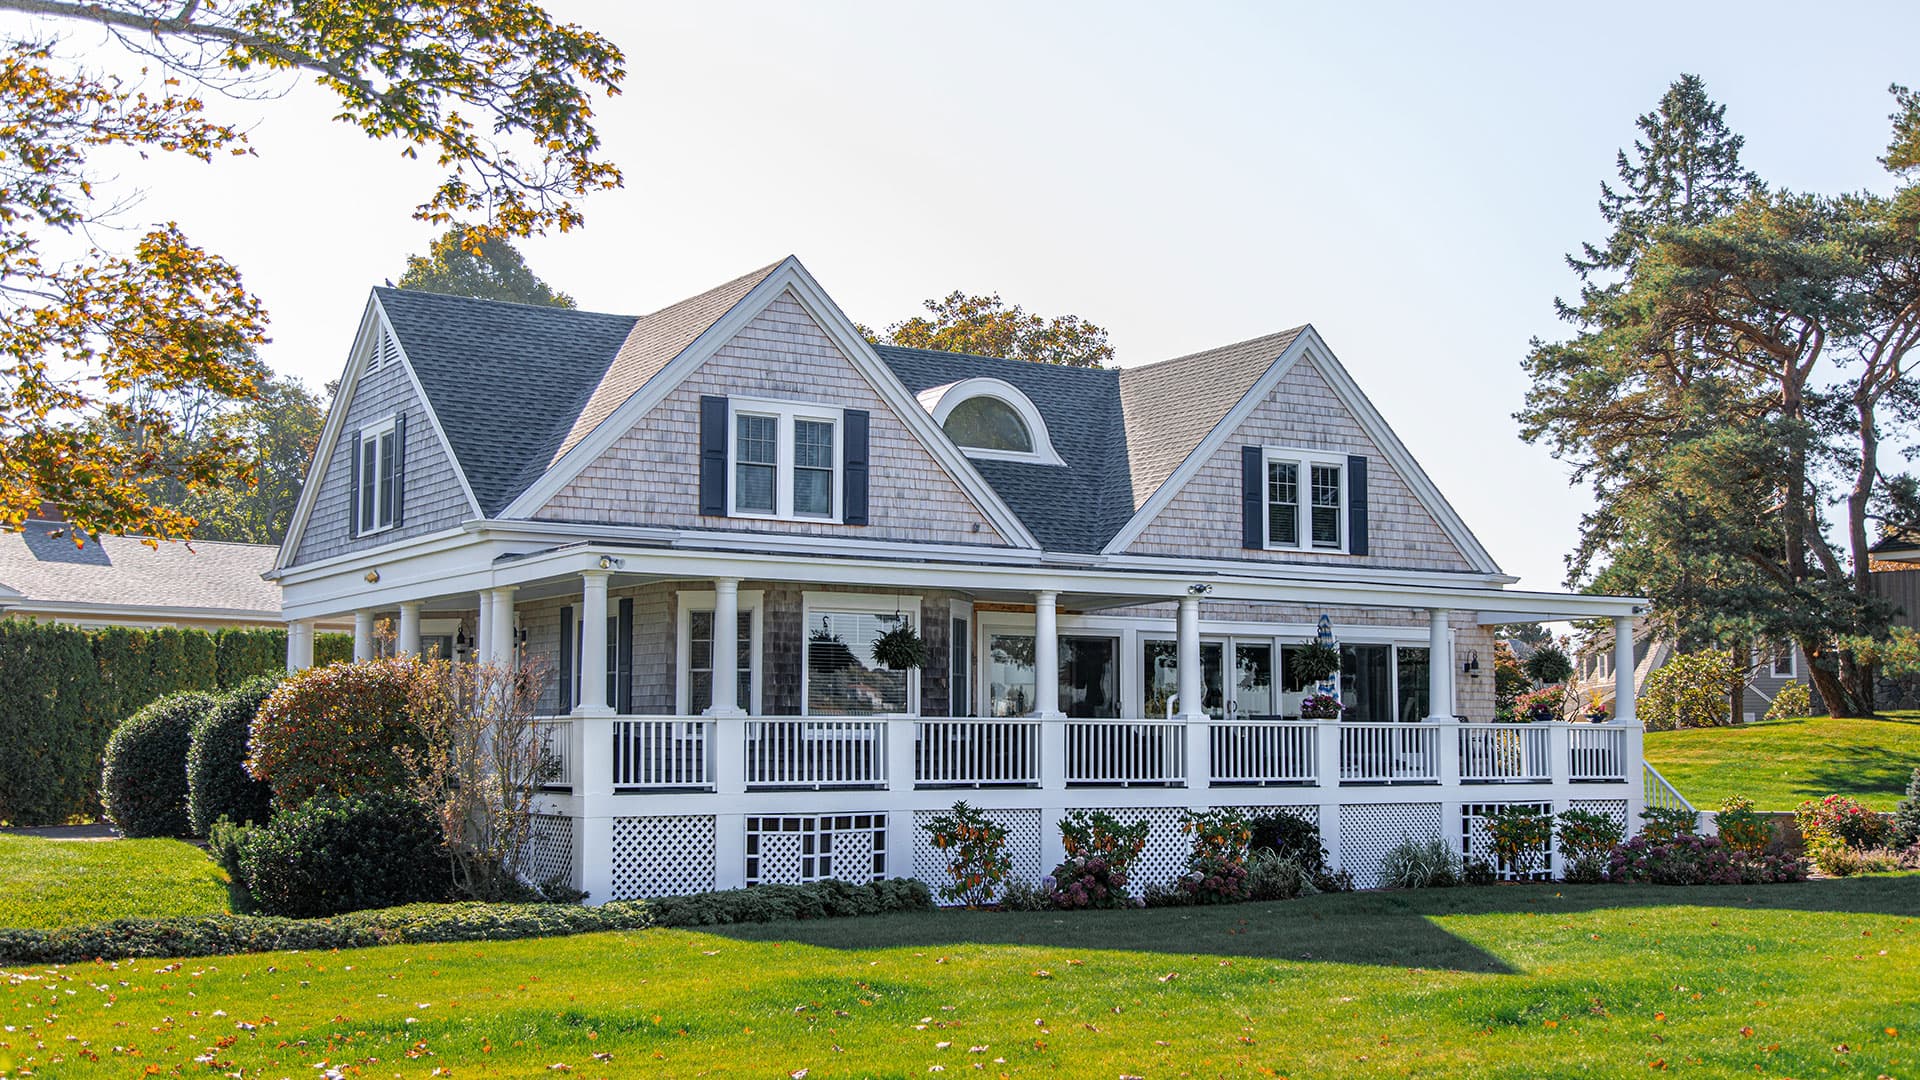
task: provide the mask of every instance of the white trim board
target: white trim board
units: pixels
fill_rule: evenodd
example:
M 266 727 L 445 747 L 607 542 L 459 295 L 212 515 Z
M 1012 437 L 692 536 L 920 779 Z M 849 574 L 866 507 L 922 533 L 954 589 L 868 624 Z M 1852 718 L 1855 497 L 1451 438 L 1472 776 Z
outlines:
M 1310 324 L 1302 329 L 1260 378 L 1155 491 L 1102 551 L 1107 554 L 1123 554 L 1269 396 L 1303 356 L 1311 360 L 1330 388 L 1383 457 L 1476 571 L 1491 575 L 1501 575 L 1499 567 L 1418 464 L 1382 416 L 1362 392 Z

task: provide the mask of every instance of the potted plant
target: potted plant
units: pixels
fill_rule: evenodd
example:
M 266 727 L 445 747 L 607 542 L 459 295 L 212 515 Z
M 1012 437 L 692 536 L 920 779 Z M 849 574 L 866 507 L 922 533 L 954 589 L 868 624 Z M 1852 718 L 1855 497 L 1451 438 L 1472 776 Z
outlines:
M 1317 684 L 1335 675 L 1340 669 L 1340 656 L 1337 644 L 1326 644 L 1316 641 L 1310 641 L 1291 648 L 1288 661 L 1289 673 L 1301 683 Z
M 1338 719 L 1343 711 L 1343 706 L 1338 696 L 1332 694 L 1316 693 L 1309 695 L 1302 699 L 1300 707 L 1300 716 L 1304 719 Z
M 1514 717 L 1516 721 L 1538 723 L 1551 722 L 1562 718 L 1563 697 L 1560 687 L 1548 687 L 1521 695 L 1515 702 Z
M 926 662 L 927 648 L 924 640 L 911 623 L 902 619 L 898 625 L 882 634 L 873 642 L 872 653 L 875 661 L 891 670 L 902 671 L 919 668 Z

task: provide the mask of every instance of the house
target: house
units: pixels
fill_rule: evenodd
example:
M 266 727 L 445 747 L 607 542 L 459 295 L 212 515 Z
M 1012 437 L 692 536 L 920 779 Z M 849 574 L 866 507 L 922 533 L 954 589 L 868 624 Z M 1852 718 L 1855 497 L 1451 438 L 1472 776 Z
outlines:
M 1185 865 L 1182 808 L 1236 806 L 1293 813 L 1317 823 L 1335 860 L 1366 884 L 1402 838 L 1443 836 L 1477 854 L 1487 848 L 1480 815 L 1501 803 L 1590 807 L 1630 822 L 1641 804 L 1642 761 L 1631 710 L 1613 725 L 1492 726 L 1491 630 L 1511 620 L 1632 618 L 1639 599 L 1516 591 L 1310 325 L 1133 369 L 1090 370 L 870 345 L 799 261 L 791 257 L 644 316 L 607 315 L 375 288 L 366 307 L 313 466 L 277 563 L 295 668 L 311 663 L 310 621 L 354 613 L 358 656 L 372 656 L 376 621 L 392 620 L 402 650 L 428 648 L 429 625 L 472 636 L 481 657 L 552 663 L 548 732 L 562 771 L 540 817 L 540 867 L 603 900 L 766 882 L 940 873 L 922 823 L 959 797 L 984 808 L 1009 830 L 1018 872 L 1034 879 L 1061 857 L 1056 821 L 1069 808 L 1118 808 L 1151 824 L 1141 881 L 1169 881 Z M 1340 647 L 1346 722 L 1303 721 L 1289 655 L 1316 636 L 1323 616 Z M 874 659 L 876 641 L 911 626 L 927 649 L 920 667 L 894 671 Z
M 1744 688 L 1740 720 L 1748 723 L 1766 716 L 1780 690 L 1791 684 L 1811 686 L 1804 653 L 1794 642 L 1778 645 L 1763 643 L 1751 649 L 1744 662 Z M 1616 650 L 1611 635 L 1597 635 L 1577 652 L 1575 684 L 1584 700 L 1596 701 L 1610 710 L 1614 708 L 1618 683 L 1615 667 Z M 1643 619 L 1634 624 L 1634 635 L 1632 684 L 1636 697 L 1645 690 L 1647 677 L 1673 657 L 1675 650 L 1671 642 L 1654 634 Z
M 197 628 L 201 629 L 246 628 L 279 629 L 283 624 L 279 586 L 262 578 L 275 566 L 276 546 L 208 541 L 153 543 L 138 537 L 98 536 L 76 546 L 68 523 L 43 516 L 27 520 L 18 529 L 0 530 L 0 618 L 30 618 L 91 628 L 108 626 Z M 345 629 L 345 624 L 333 619 L 323 629 Z

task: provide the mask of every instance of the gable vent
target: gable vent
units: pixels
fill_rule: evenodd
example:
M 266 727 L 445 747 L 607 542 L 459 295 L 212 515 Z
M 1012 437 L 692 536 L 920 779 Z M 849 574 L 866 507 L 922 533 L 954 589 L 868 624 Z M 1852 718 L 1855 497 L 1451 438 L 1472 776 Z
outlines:
M 379 370 L 398 360 L 399 348 L 397 341 L 391 333 L 383 328 L 378 332 L 366 369 L 369 373 Z

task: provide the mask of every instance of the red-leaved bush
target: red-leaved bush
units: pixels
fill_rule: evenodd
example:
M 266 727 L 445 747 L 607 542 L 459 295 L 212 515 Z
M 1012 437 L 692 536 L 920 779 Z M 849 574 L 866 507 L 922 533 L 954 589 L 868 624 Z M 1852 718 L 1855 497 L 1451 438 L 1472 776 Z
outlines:
M 314 667 L 289 676 L 263 703 L 251 727 L 247 772 L 271 784 L 275 807 L 290 810 L 323 791 L 340 795 L 387 793 L 408 790 L 410 783 L 403 750 L 417 752 L 423 747 L 420 732 L 408 718 L 409 690 L 418 661 L 405 657 Z

